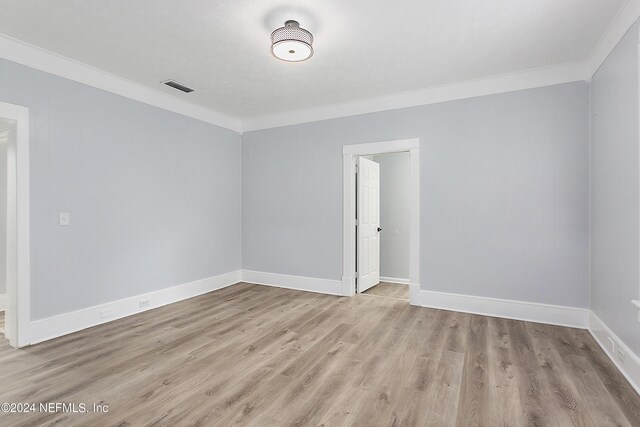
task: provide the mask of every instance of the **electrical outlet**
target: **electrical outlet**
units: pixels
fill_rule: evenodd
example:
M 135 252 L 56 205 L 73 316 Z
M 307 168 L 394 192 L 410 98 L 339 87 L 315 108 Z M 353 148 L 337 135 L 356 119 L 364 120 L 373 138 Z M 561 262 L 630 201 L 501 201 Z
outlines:
M 147 300 L 140 300 L 139 303 L 139 308 L 149 307 L 150 302 L 147 298 Z
M 102 310 L 100 313 L 101 318 L 107 318 L 113 316 L 113 310 L 111 309 L 105 309 L 107 310 Z
M 621 365 L 624 367 L 626 366 L 627 355 L 626 354 L 622 349 L 618 348 L 616 354 L 616 356 Z
M 60 212 L 59 215 L 59 225 L 62 226 L 69 226 L 70 224 L 70 214 L 67 212 Z

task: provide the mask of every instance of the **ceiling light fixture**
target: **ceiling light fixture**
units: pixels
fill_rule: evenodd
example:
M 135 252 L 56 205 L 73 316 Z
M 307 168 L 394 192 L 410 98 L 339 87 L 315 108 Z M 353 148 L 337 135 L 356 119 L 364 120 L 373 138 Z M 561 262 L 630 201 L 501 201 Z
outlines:
M 279 28 L 272 32 L 271 37 L 272 44 L 271 49 L 272 54 L 279 59 L 290 62 L 299 62 L 309 59 L 314 53 L 312 46 L 313 40 L 313 35 L 308 31 L 300 27 L 298 22 L 293 20 L 289 20 L 285 22 L 285 26 Z

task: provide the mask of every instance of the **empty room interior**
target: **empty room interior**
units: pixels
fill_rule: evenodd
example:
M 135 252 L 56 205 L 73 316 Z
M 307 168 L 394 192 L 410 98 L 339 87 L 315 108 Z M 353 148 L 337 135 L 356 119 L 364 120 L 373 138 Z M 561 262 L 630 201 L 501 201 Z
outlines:
M 0 426 L 614 426 L 640 426 L 640 0 L 326 1 L 173 0 L 0 0 Z

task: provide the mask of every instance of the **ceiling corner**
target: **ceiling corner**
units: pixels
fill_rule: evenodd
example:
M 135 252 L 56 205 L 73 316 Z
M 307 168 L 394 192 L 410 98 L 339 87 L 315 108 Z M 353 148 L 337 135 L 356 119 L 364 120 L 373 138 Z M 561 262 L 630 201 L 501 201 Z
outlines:
M 619 42 L 630 28 L 640 17 L 640 0 L 628 0 L 624 7 L 623 6 L 599 41 L 596 45 L 589 59 L 589 78 L 593 77 L 609 55 L 615 48 Z

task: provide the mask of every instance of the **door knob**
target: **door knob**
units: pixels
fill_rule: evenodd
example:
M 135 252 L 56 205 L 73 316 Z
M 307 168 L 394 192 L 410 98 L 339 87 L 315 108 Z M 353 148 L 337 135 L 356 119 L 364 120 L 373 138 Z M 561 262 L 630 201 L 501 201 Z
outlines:
M 378 232 L 382 231 L 382 229 L 383 228 L 379 227 L 377 229 Z

